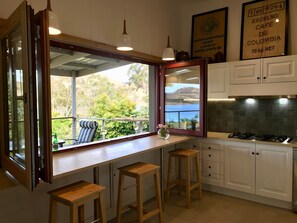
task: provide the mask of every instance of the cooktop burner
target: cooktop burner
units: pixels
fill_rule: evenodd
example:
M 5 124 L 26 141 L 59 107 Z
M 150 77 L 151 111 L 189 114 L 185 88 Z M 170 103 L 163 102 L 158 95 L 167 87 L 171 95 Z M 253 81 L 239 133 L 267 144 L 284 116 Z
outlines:
M 285 135 L 277 135 L 269 134 L 257 135 L 254 133 L 246 133 L 236 132 L 238 133 L 233 133 L 229 134 L 228 138 L 242 139 L 247 140 L 253 140 L 264 141 L 280 143 L 285 142 L 285 141 L 289 143 L 289 142 L 293 141 L 291 140 L 293 139 Z

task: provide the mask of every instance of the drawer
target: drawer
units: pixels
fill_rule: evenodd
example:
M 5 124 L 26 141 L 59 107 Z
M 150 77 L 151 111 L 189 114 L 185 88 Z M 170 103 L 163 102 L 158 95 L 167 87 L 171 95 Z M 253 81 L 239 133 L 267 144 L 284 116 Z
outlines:
M 219 174 L 210 173 L 204 172 L 202 172 L 202 183 L 218 186 L 219 186 L 223 187 L 224 185 L 224 176 Z
M 224 162 L 223 151 L 219 150 L 216 150 L 202 149 L 202 155 L 201 159 L 204 160 L 212 161 L 217 162 Z
M 201 147 L 203 148 L 201 149 L 210 150 L 223 150 L 223 146 L 221 144 L 211 143 L 202 143 Z
M 211 173 L 219 174 L 223 174 L 224 172 L 224 164 L 219 162 L 215 162 L 206 160 L 202 160 L 202 172 Z

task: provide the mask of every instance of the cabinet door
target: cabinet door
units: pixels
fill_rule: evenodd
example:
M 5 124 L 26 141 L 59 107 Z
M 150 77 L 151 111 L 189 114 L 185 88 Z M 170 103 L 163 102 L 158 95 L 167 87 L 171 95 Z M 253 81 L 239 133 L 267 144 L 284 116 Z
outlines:
M 261 83 L 261 62 L 260 58 L 255 60 L 251 60 L 241 61 L 231 62 L 231 84 L 246 84 Z
M 226 141 L 225 152 L 225 187 L 228 188 L 245 192 L 250 193 L 255 193 L 255 144 L 253 143 L 228 142 Z
M 282 147 L 266 145 L 259 145 L 259 143 L 256 147 L 256 194 L 259 195 L 291 202 L 292 200 L 292 156 L 293 152 L 292 148 L 288 147 Z
M 282 82 L 286 82 L 297 81 L 297 70 L 296 66 L 297 56 L 286 56 L 282 57 L 278 57 L 263 59 L 263 69 L 262 82 L 265 83 Z
M 216 98 L 214 99 L 221 98 L 228 98 L 230 90 L 230 63 L 219 63 L 215 64 L 209 64 L 208 67 L 208 98 Z

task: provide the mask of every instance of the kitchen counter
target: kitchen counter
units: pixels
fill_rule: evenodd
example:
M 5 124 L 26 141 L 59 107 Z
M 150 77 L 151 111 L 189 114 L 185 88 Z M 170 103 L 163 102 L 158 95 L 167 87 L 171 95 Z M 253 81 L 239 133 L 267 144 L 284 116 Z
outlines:
M 207 134 L 207 138 L 212 139 L 217 139 L 229 141 L 245 142 L 248 143 L 264 144 L 267 145 L 274 145 L 290 147 L 297 147 L 297 140 L 295 139 L 289 143 L 284 143 L 286 142 L 281 143 L 271 142 L 266 141 L 252 140 L 238 139 L 232 138 L 228 138 L 228 135 L 231 133 L 217 132 L 208 132 Z
M 53 173 L 54 179 L 60 177 L 85 170 L 100 166 L 104 164 L 113 162 L 122 159 L 143 153 L 163 148 L 169 146 L 188 141 L 193 138 L 189 136 L 177 135 L 170 135 L 169 139 L 165 140 L 160 138 L 156 135 L 150 136 L 111 144 L 99 145 L 97 147 L 90 149 L 72 151 L 66 153 L 54 154 L 53 159 Z

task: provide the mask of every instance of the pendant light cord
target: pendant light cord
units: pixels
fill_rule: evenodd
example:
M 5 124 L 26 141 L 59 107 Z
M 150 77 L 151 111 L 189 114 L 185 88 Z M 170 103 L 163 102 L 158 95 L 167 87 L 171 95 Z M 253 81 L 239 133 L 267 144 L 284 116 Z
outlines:
M 47 9 L 50 11 L 52 11 L 51 4 L 50 0 L 47 0 Z

